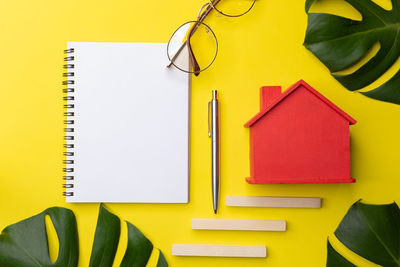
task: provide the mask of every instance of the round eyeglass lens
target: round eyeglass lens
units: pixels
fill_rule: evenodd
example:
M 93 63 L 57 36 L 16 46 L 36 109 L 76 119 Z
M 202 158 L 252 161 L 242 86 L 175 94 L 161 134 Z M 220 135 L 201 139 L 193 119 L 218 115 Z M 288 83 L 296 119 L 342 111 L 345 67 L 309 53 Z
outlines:
M 218 46 L 215 35 L 209 26 L 203 23 L 196 21 L 191 21 L 182 25 L 174 32 L 169 41 L 167 49 L 167 54 L 170 61 L 177 68 L 185 72 L 193 73 L 194 71 L 192 67 L 193 63 L 189 55 L 189 47 L 187 41 L 189 33 L 192 32 L 190 39 L 190 44 L 193 55 L 199 67 L 199 71 L 203 71 L 209 67 L 215 59 L 217 54 Z
M 256 0 L 211 0 L 210 3 L 218 12 L 224 15 L 232 17 L 236 17 L 241 16 L 245 14 L 250 11 L 250 10 L 254 5 Z

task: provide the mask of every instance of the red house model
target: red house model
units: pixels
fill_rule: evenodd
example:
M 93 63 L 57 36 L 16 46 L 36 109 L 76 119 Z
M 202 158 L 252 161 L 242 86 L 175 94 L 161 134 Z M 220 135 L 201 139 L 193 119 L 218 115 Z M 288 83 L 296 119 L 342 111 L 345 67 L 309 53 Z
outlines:
M 255 184 L 324 183 L 351 183 L 356 181 L 350 177 L 350 141 L 349 126 L 357 122 L 305 82 L 301 80 L 281 94 L 281 86 L 270 86 L 262 87 L 260 93 L 261 111 L 244 125 L 250 128 L 250 162 L 251 176 L 246 179 L 248 183 Z

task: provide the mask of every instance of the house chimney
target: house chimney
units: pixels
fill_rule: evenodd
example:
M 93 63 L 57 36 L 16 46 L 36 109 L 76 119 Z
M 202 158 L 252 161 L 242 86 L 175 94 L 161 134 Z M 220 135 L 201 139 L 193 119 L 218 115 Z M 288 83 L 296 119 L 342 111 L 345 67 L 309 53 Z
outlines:
M 260 110 L 262 110 L 266 108 L 274 102 L 281 94 L 281 86 L 264 86 L 260 88 Z

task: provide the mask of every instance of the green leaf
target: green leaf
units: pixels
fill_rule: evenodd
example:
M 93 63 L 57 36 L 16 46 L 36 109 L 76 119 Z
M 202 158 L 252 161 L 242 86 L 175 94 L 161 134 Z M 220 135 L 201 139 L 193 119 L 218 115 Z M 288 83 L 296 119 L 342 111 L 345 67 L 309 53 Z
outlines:
M 79 250 L 78 247 L 78 236 L 75 216 L 71 210 L 58 207 L 53 207 L 46 210 L 39 214 L 7 227 L 3 230 L 0 236 L 0 266 L 13 267 L 53 266 L 66 267 L 77 267 Z M 49 254 L 48 239 L 46 230 L 45 219 L 45 215 L 49 215 L 57 233 L 59 244 L 59 251 L 57 260 L 52 264 Z
M 331 245 L 329 241 L 328 240 L 327 255 L 327 267 L 356 267 L 356 265 L 355 265 L 350 262 L 336 251 Z
M 99 213 L 95 235 L 92 250 L 89 267 L 107 267 L 112 266 L 114 260 L 118 245 L 120 236 L 120 219 L 116 216 L 110 212 L 101 204 L 99 209 Z
M 135 226 L 127 222 L 128 232 L 128 243 L 126 251 L 120 266 L 123 267 L 132 267 L 130 266 L 139 267 L 145 267 L 151 255 L 153 248 L 152 244 Z
M 75 216 L 71 210 L 59 207 L 54 207 L 48 209 L 37 215 L 5 228 L 0 235 L 0 266 L 11 267 L 76 267 L 78 263 L 78 256 L 79 252 L 78 243 L 78 234 Z M 99 213 L 89 266 L 92 267 L 112 267 L 119 242 L 120 232 L 120 219 L 109 211 L 101 204 L 99 209 Z M 127 221 L 128 233 L 128 245 L 123 259 L 120 266 L 139 267 L 145 267 L 150 257 L 153 250 L 153 245 L 135 226 Z M 49 254 L 49 248 L 45 222 L 45 215 L 50 216 L 59 240 L 59 251 L 57 261 L 52 264 Z M 162 252 L 160 251 L 158 259 L 157 267 L 169 267 Z
M 397 105 L 400 101 L 400 89 L 398 90 L 393 90 L 393 88 L 399 88 L 400 80 L 400 72 L 398 72 L 394 77 L 384 84 L 373 90 L 366 92 L 361 92 L 362 94 L 367 96 L 378 100 L 397 103 Z
M 306 13 L 310 12 L 309 11 L 309 10 L 314 2 L 316 2 L 316 0 L 306 0 L 305 9 Z
M 167 261 L 166 260 L 162 252 L 161 253 L 161 249 L 159 252 L 159 256 L 158 260 L 157 265 L 156 267 L 168 267 Z
M 307 0 L 305 8 L 308 15 L 308 22 L 304 45 L 327 66 L 334 78 L 350 91 L 358 90 L 371 84 L 384 74 L 396 61 L 400 55 L 400 0 L 392 0 L 393 9 L 389 12 L 370 0 L 345 0 L 361 13 L 362 20 L 358 21 L 330 14 L 320 13 L 308 13 L 309 8 L 317 0 Z M 397 74 L 381 86 L 363 94 L 374 99 L 400 104 L 400 70 Z M 353 73 L 346 75 L 338 75 L 334 73 L 353 66 L 361 60 L 369 51 L 375 43 L 380 43 L 380 50 L 365 64 Z
M 118 245 L 120 234 L 120 222 L 119 218 L 110 212 L 101 204 L 99 210 L 99 214 L 90 262 L 90 266 L 97 267 L 112 267 Z M 128 230 L 128 243 L 125 254 L 120 266 L 146 267 L 153 250 L 153 245 L 135 226 L 128 222 L 126 222 Z M 168 265 L 162 252 L 160 250 L 157 267 L 167 267 Z
M 400 267 L 400 210 L 396 203 L 385 205 L 370 205 L 364 204 L 358 201 L 350 208 L 335 232 L 336 237 L 345 245 L 350 249 L 362 257 L 384 267 Z M 335 266 L 336 260 L 332 256 L 330 266 Z

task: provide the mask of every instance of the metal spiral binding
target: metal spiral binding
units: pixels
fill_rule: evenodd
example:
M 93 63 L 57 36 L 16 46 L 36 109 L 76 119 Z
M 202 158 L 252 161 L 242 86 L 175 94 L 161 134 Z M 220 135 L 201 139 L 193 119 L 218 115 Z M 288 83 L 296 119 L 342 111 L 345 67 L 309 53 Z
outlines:
M 75 92 L 75 88 L 71 88 L 76 82 L 72 80 L 75 74 L 73 70 L 76 66 L 72 63 L 75 59 L 73 55 L 74 51 L 74 48 L 64 50 L 64 52 L 67 56 L 63 60 L 67 62 L 63 67 L 67 71 L 63 73 L 63 77 L 69 78 L 61 83 L 67 86 L 67 88 L 63 88 L 63 93 L 67 94 L 62 98 L 66 103 L 63 108 L 68 110 L 64 112 L 64 116 L 67 117 L 64 121 L 65 126 L 64 131 L 66 134 L 63 139 L 67 142 L 63 145 L 65 150 L 63 154 L 66 159 L 63 160 L 63 165 L 65 166 L 62 171 L 66 174 L 62 178 L 66 181 L 63 185 L 64 190 L 63 195 L 67 197 L 75 195 L 72 190 L 74 187 L 73 180 L 74 182 L 74 170 L 73 166 L 74 162 L 73 155 L 74 157 L 74 152 L 70 150 L 74 148 L 73 140 L 74 142 L 74 136 L 73 134 L 75 131 L 73 126 L 75 122 L 73 118 L 74 114 L 73 110 L 75 106 L 73 102 L 75 99 L 72 94 Z

